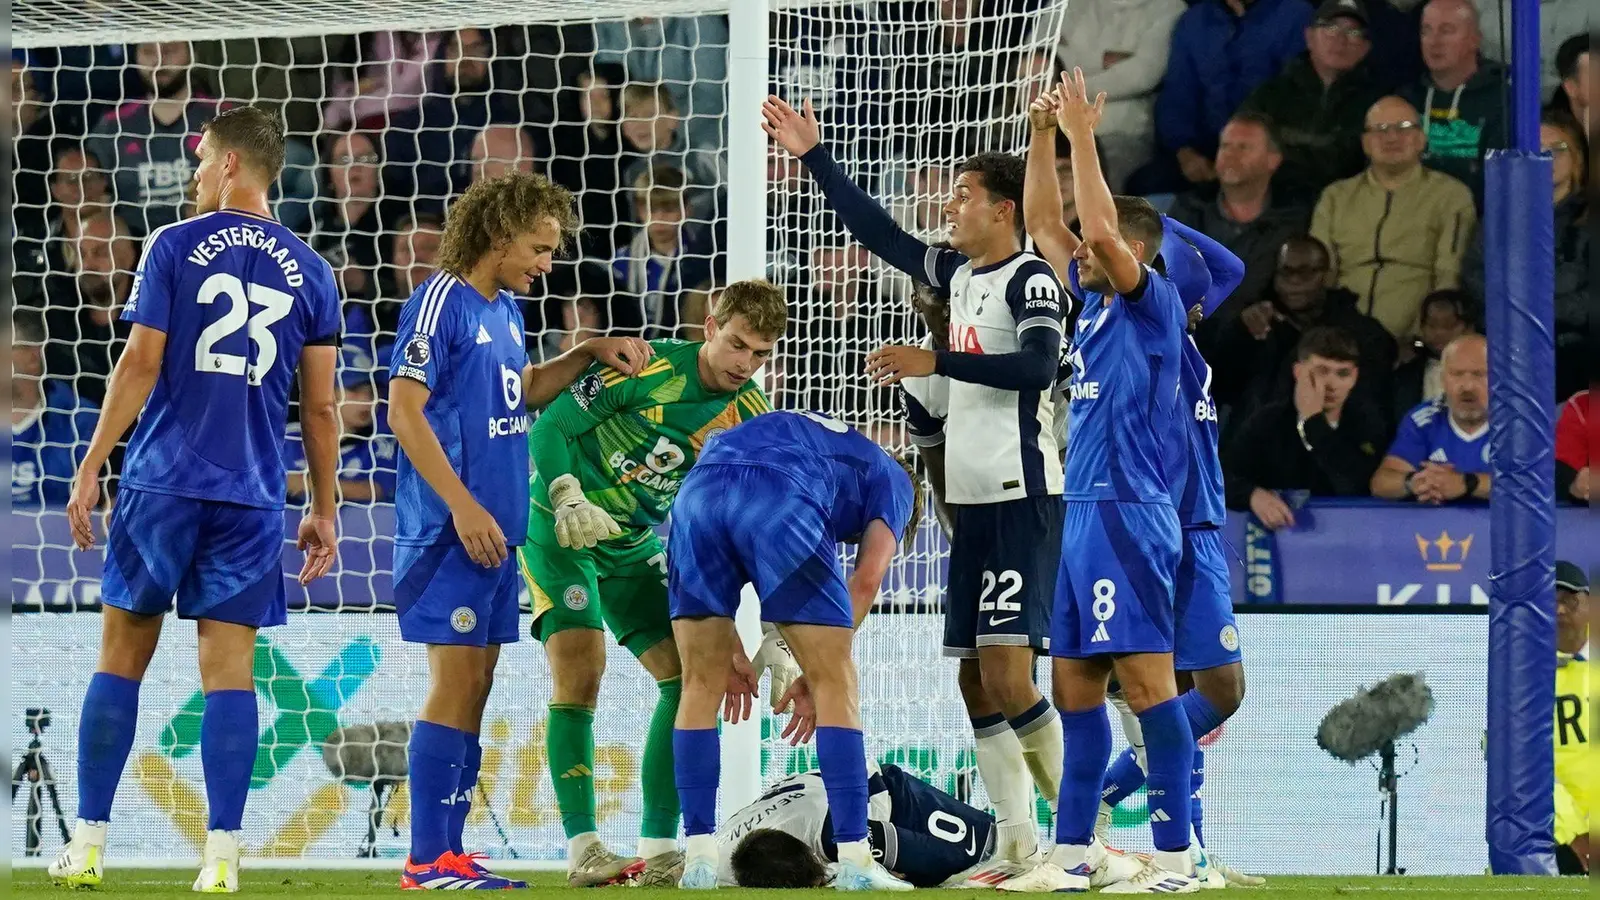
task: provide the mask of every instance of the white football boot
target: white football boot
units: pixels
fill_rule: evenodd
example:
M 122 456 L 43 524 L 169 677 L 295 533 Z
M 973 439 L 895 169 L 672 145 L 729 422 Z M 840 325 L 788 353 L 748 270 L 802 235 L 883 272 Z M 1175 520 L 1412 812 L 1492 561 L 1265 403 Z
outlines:
M 1195 874 L 1175 871 L 1165 867 L 1153 858 L 1132 878 L 1105 887 L 1101 892 L 1108 894 L 1188 893 L 1200 891 L 1201 884 Z M 1184 869 L 1192 869 L 1192 865 L 1186 858 L 1181 864 Z
M 237 832 L 216 830 L 208 832 L 201 870 L 192 887 L 192 891 L 206 893 L 233 893 L 239 890 L 238 876 L 240 851 Z
M 107 829 L 107 822 L 88 822 L 82 819 L 76 821 L 72 839 L 48 868 L 48 873 L 53 882 L 70 887 L 97 887 L 101 885 L 104 877 L 104 852 Z

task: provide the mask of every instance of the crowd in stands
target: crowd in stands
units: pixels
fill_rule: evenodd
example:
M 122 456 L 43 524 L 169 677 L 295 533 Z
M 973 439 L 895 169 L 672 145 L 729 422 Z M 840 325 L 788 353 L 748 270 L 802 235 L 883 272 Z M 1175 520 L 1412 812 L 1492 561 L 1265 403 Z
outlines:
M 1072 0 L 1053 58 L 1015 32 L 1045 0 L 881 0 L 772 18 L 772 90 L 812 99 L 836 153 L 911 234 L 937 241 L 954 159 L 1022 133 L 1025 106 L 1054 73 L 1077 66 L 1107 99 L 1101 149 L 1114 190 L 1148 195 L 1177 219 L 1219 240 L 1246 262 L 1244 282 L 1195 335 L 1214 370 L 1229 504 L 1279 528 L 1303 496 L 1376 496 L 1439 504 L 1489 496 L 1486 310 L 1483 154 L 1507 144 L 1502 4 L 1470 0 Z M 127 329 L 118 318 L 146 235 L 185 215 L 200 126 L 228 102 L 264 102 L 282 110 L 289 132 L 288 167 L 275 195 L 277 215 L 332 264 L 345 297 L 341 477 L 347 502 L 384 502 L 392 491 L 395 448 L 383 415 L 389 345 L 400 305 L 435 266 L 445 206 L 470 183 L 512 170 L 540 171 L 575 192 L 583 226 L 574 250 L 527 304 L 531 349 L 546 358 L 593 334 L 616 332 L 693 339 L 726 269 L 726 17 L 700 16 L 437 32 L 66 48 L 13 54 L 14 506 L 61 503 Z M 799 165 L 779 152 L 768 157 L 769 275 L 795 296 L 791 347 L 773 366 L 774 405 L 884 412 L 893 405 L 860 374 L 861 356 L 878 343 L 916 338 L 909 280 L 883 271 L 828 218 Z M 1588 500 L 1589 260 L 1586 202 L 1588 124 L 1595 80 L 1583 0 L 1544 0 L 1542 148 L 1554 157 L 1556 371 L 1560 499 Z M 1074 221 L 1070 147 L 1061 140 L 1059 175 L 1068 223 Z M 896 424 L 851 417 L 885 443 L 899 440 Z

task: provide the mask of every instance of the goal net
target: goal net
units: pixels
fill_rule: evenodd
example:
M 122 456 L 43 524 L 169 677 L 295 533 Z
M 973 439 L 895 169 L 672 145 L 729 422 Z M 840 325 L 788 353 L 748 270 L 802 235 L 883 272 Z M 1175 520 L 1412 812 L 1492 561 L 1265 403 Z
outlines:
M 33 1 L 13 9 L 16 164 L 12 186 L 15 407 L 13 430 L 13 742 L 20 762 L 51 777 L 24 781 L 10 835 L 13 858 L 52 854 L 75 810 L 75 719 L 98 652 L 101 551 L 73 552 L 62 507 L 126 332 L 117 320 L 145 234 L 185 215 L 199 126 L 225 104 L 261 103 L 282 111 L 290 136 L 287 169 L 274 194 L 277 215 L 334 264 L 344 293 L 345 343 L 341 368 L 341 569 L 306 592 L 291 583 L 291 624 L 262 633 L 254 657 L 262 730 L 245 830 L 251 854 L 320 863 L 403 856 L 407 844 L 403 730 L 427 690 L 423 654 L 399 642 L 389 597 L 395 445 L 385 426 L 386 364 L 399 306 L 434 264 L 443 209 L 471 181 L 515 167 L 541 170 L 577 193 L 584 229 L 575 251 L 526 304 L 531 349 L 546 357 L 599 332 L 694 338 L 717 285 L 758 264 L 728 257 L 729 237 L 766 229 L 765 273 L 791 296 L 792 325 L 766 375 L 774 406 L 832 412 L 896 451 L 909 450 L 893 394 L 868 386 L 862 357 L 883 342 L 920 339 L 905 277 L 885 270 L 846 236 L 796 162 L 775 151 L 763 161 L 730 157 L 730 124 L 752 118 L 729 108 L 730 82 L 765 78 L 775 94 L 815 106 L 833 154 L 912 234 L 937 240 L 956 162 L 977 151 L 1023 149 L 1025 102 L 1047 82 L 1067 0 L 772 1 L 765 61 L 730 38 L 729 0 L 572 0 L 558 5 L 481 0 L 395 0 L 381 5 L 315 0 Z M 871 753 L 983 806 L 952 662 L 940 660 L 944 539 L 930 525 L 894 571 L 858 651 Z M 138 738 L 118 795 L 111 851 L 119 861 L 190 861 L 204 841 L 205 805 L 198 750 L 200 697 L 192 625 L 172 621 L 142 689 Z M 542 649 L 528 641 L 505 652 L 485 723 L 483 776 L 467 842 L 502 858 L 560 860 L 565 846 L 543 747 L 550 678 Z M 656 689 L 642 669 L 614 644 L 596 723 L 598 819 L 608 845 L 630 851 L 638 834 L 640 747 Z M 813 751 L 781 743 L 767 720 L 758 762 L 766 780 L 816 765 Z M 730 185 L 761 183 L 766 201 Z

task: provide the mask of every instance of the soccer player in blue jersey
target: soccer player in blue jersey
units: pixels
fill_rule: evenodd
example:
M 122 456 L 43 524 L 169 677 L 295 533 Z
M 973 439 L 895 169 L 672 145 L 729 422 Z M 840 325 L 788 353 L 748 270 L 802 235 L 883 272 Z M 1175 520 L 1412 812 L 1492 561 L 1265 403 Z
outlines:
M 476 183 L 450 208 L 441 242 L 438 271 L 418 287 L 401 311 L 391 369 L 388 422 L 401 448 L 396 487 L 394 598 L 402 639 L 427 645 L 430 687 L 412 733 L 408 751 L 412 844 L 400 883 L 406 889 L 500 889 L 524 885 L 491 874 L 463 850 L 463 830 L 481 759 L 478 734 L 501 645 L 518 640 L 518 576 L 513 551 L 527 533 L 528 410 L 542 408 L 597 359 L 629 375 L 651 355 L 649 345 L 639 339 L 595 339 L 546 364 L 532 365 L 526 351 L 522 312 L 514 295 L 550 271 L 554 254 L 577 230 L 570 193 L 539 175 L 516 173 Z
M 1443 397 L 1420 404 L 1406 413 L 1381 465 L 1371 478 L 1372 495 L 1389 499 L 1413 499 L 1420 503 L 1436 505 L 1453 502 L 1487 501 L 1492 483 L 1487 398 L 1487 341 L 1482 335 L 1469 334 L 1454 339 L 1441 354 Z
M 179 617 L 197 620 L 201 689 L 205 691 L 200 747 L 210 820 L 197 891 L 230 892 L 238 889 L 239 833 L 257 747 L 258 723 L 252 668 L 256 630 L 284 623 L 287 611 L 282 565 L 285 470 L 282 451 L 290 387 L 299 371 L 301 417 L 309 467 L 311 508 L 299 526 L 298 544 L 306 553 L 299 579 L 302 585 L 328 572 L 335 559 L 335 467 L 338 430 L 333 406 L 340 319 L 338 294 L 329 264 L 270 216 L 267 196 L 284 163 L 284 131 L 274 115 L 255 107 L 236 107 L 207 123 L 196 151 L 195 217 L 159 228 L 148 237 L 122 318 L 133 326 L 111 379 L 100 420 L 76 476 L 67 511 L 77 547 L 87 550 L 96 542 L 90 516 L 100 500 L 100 474 L 125 431 L 139 419 L 125 455 L 120 491 L 109 524 L 102 587 L 102 637 L 99 663 L 86 691 L 78 731 L 78 819 L 73 838 L 49 870 L 53 880 L 75 886 L 95 886 L 103 880 L 105 842 L 112 801 L 136 732 L 140 684 L 175 598 Z
M 743 585 L 752 583 L 760 599 L 762 621 L 776 624 L 805 674 L 773 706 L 780 710 L 796 699 L 797 711 L 786 732 L 803 739 L 814 729 L 839 863 L 836 887 L 848 890 L 911 890 L 874 860 L 868 840 L 868 782 L 856 670 L 850 654 L 854 634 L 871 607 L 900 542 L 914 532 L 920 513 L 920 496 L 906 470 L 872 441 L 837 420 L 813 413 L 772 412 L 737 425 L 708 443 L 677 494 L 670 535 L 669 594 L 675 635 L 683 664 L 684 686 L 674 733 L 675 772 L 687 838 L 683 888 L 715 888 L 718 878 L 715 806 L 721 765 L 716 716 L 733 677 L 754 693 L 754 673 L 738 642 L 733 620 Z M 855 568 L 847 582 L 838 559 L 839 543 L 856 544 Z

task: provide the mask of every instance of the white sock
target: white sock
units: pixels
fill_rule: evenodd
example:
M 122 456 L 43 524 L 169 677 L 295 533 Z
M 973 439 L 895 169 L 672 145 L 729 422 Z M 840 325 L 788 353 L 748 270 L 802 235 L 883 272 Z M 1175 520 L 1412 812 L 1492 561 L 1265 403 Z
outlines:
M 866 839 L 848 842 L 841 842 L 837 844 L 837 858 L 842 863 L 848 862 L 862 868 L 868 867 L 872 864 L 873 860 L 869 843 Z
M 1129 743 L 1141 770 L 1148 774 L 1148 763 L 1141 723 L 1121 693 L 1117 692 L 1109 696 L 1110 701 L 1117 711 L 1120 719 L 1124 736 Z
M 1003 723 L 984 730 L 989 733 L 976 736 L 976 762 L 998 822 L 1002 826 L 1011 824 L 1032 822 L 1032 787 L 1021 743 L 1008 724 Z
M 686 858 L 691 859 L 709 859 L 715 861 L 718 857 L 718 849 L 715 836 L 711 834 L 689 836 L 686 841 Z
M 597 832 L 586 832 L 575 836 L 569 839 L 567 857 L 570 865 L 575 863 L 588 848 L 592 844 L 599 843 L 600 839 Z
M 1188 849 L 1178 851 L 1155 851 L 1152 856 L 1152 862 L 1161 869 L 1183 875 L 1194 875 L 1193 864 Z
M 1019 735 L 1019 740 L 1026 765 L 1040 794 L 1047 799 L 1053 812 L 1059 796 L 1060 781 L 1063 770 L 1063 735 L 1061 721 L 1056 711 L 1052 707 L 1047 713 L 1028 726 L 1028 733 Z
M 637 847 L 637 856 L 643 859 L 649 859 L 656 856 L 677 851 L 678 847 L 676 838 L 650 838 L 640 837 Z
M 88 821 L 79 818 L 75 823 L 73 837 L 75 842 L 101 846 L 105 846 L 108 823 L 104 821 Z
M 1087 862 L 1088 846 L 1084 845 L 1072 845 L 1056 844 L 1052 850 L 1049 858 L 1051 862 L 1065 870 L 1069 871 Z

